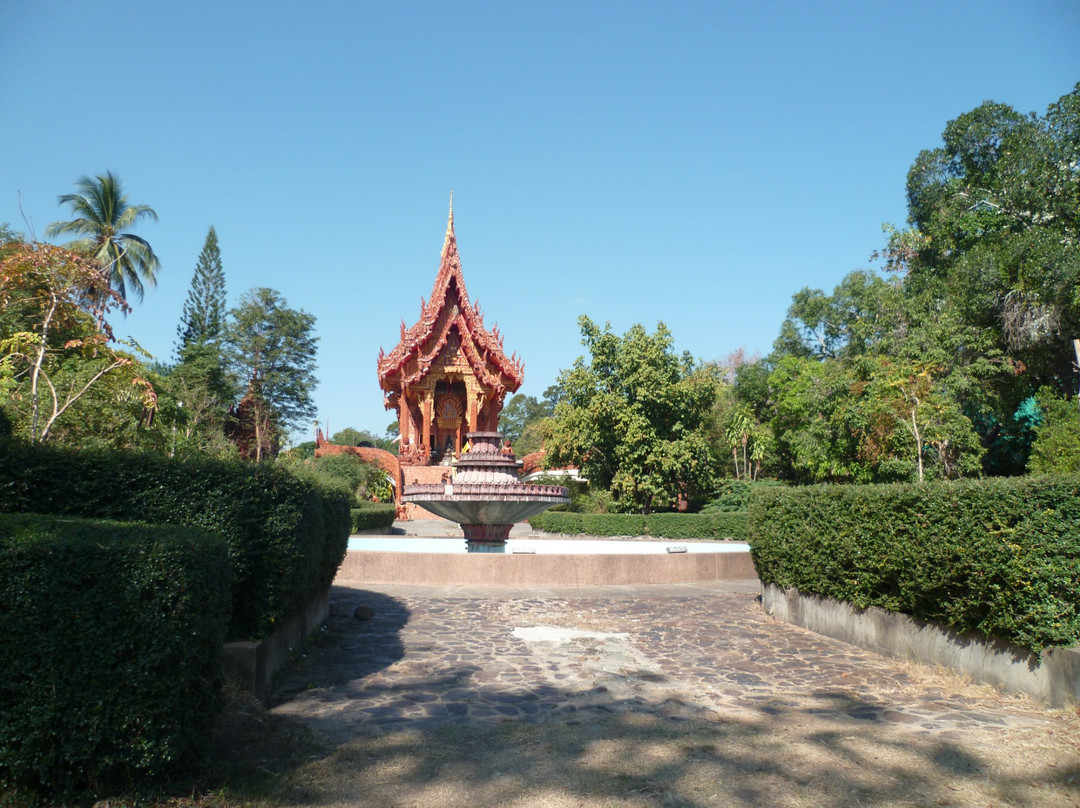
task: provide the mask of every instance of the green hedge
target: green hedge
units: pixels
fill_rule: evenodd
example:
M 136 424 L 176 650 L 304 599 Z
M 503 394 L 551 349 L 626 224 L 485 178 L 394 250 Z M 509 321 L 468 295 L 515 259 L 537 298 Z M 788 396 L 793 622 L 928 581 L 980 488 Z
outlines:
M 24 514 L 0 514 L 0 638 L 0 780 L 61 796 L 88 789 L 126 788 L 133 781 L 175 773 L 198 762 L 206 750 L 217 711 L 222 675 L 221 658 L 230 601 L 229 564 L 225 543 L 219 535 L 191 528 L 133 525 Z
M 272 465 L 206 460 L 178 460 L 150 454 L 63 449 L 4 440 L 0 444 L 0 512 L 31 512 L 200 527 L 220 533 L 227 541 L 233 573 L 230 639 L 251 639 L 266 636 L 281 619 L 304 608 L 318 592 L 330 584 L 344 556 L 350 531 L 349 496 L 298 478 Z
M 699 514 L 666 513 L 652 514 L 647 516 L 628 514 L 583 514 L 564 512 L 546 511 L 528 520 L 534 529 L 555 533 L 603 536 L 631 536 L 650 535 L 659 538 L 688 539 L 719 539 L 732 538 L 745 540 L 747 533 L 747 513 L 723 513 Z
M 851 603 L 860 609 L 871 605 L 948 625 L 961 632 L 975 631 L 1013 641 L 1037 653 L 1047 646 L 1072 646 L 1080 640 L 1080 477 L 997 479 L 916 485 L 776 487 L 754 491 L 750 503 L 751 549 L 761 581 Z
M 365 530 L 389 530 L 396 518 L 396 507 L 392 504 L 374 503 L 363 507 L 351 509 L 351 524 L 353 533 Z

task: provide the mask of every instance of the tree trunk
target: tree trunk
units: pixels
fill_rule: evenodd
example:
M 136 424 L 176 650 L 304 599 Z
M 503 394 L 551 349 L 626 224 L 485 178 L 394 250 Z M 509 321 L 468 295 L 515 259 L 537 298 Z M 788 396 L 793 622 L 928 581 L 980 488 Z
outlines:
M 912 430 L 915 438 L 917 449 L 918 473 L 918 481 L 922 484 L 924 477 L 924 471 L 923 450 L 921 438 L 921 434 L 917 425 L 916 416 L 917 406 L 911 410 L 912 422 Z M 918 403 L 916 398 L 916 405 Z

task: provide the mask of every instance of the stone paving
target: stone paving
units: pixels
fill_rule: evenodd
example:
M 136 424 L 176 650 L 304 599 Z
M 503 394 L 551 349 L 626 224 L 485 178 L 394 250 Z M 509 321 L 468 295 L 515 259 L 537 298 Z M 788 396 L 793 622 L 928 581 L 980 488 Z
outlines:
M 992 744 L 1001 734 L 1043 729 L 1064 721 L 1062 715 L 984 687 L 965 686 L 956 677 L 888 659 L 774 620 L 761 612 L 756 581 L 687 585 L 530 590 L 440 588 L 408 586 L 334 587 L 328 625 L 276 690 L 274 712 L 301 721 L 333 742 L 344 743 L 362 734 L 453 725 L 485 726 L 508 722 L 588 722 L 617 713 L 647 713 L 673 721 L 738 717 L 780 717 L 796 705 L 817 717 L 856 727 L 877 723 L 941 740 L 976 737 L 979 744 Z M 355 617 L 358 606 L 374 612 L 367 620 Z

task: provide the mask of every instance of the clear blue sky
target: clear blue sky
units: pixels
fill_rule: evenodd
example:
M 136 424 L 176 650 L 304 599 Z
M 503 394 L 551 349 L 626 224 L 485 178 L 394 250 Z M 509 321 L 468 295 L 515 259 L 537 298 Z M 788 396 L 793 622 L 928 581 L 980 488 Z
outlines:
M 219 234 L 231 306 L 253 286 L 270 286 L 318 318 L 318 417 L 334 431 L 349 426 L 381 432 L 394 416 L 383 409 L 374 369 L 378 350 L 395 346 L 401 319 L 411 326 L 435 278 L 450 192 L 454 190 L 456 229 L 469 293 L 526 363 L 523 392 L 537 396 L 582 352 L 576 318 L 583 313 L 622 332 L 635 323 L 667 323 L 680 349 L 711 360 L 738 349 L 767 354 L 794 292 L 805 286 L 830 289 L 882 245 L 881 223 L 904 224 L 906 172 L 920 149 L 938 147 L 945 122 L 989 99 L 1039 113 L 1080 81 L 1080 3 L 1073 0 L 1034 2 L 506 2 L 75 2 L 0 0 L 0 220 L 41 237 L 48 223 L 69 217 L 56 201 L 81 176 L 112 170 L 123 179 L 131 202 L 150 204 L 161 218 L 138 228 L 163 262 L 159 284 L 118 328 L 164 360 L 172 357 L 179 315 L 209 225 Z

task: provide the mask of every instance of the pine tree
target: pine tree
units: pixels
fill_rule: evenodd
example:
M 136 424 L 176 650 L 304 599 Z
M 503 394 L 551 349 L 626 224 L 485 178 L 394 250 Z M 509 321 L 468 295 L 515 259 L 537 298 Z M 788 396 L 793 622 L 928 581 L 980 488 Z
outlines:
M 211 226 L 209 230 L 195 270 L 188 296 L 183 308 L 178 333 L 180 340 L 178 353 L 182 358 L 190 347 L 214 341 L 219 336 L 224 324 L 226 299 L 225 280 L 215 227 Z

